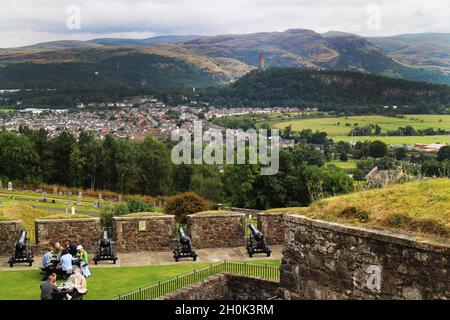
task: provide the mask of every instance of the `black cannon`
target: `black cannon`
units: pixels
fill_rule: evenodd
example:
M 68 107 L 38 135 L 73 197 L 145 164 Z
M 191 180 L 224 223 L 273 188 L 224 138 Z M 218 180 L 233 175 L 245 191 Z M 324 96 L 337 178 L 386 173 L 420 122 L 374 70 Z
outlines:
M 271 254 L 271 249 L 267 246 L 263 233 L 256 228 L 253 224 L 248 224 L 248 227 L 250 230 L 249 240 L 247 246 L 247 250 L 249 257 L 251 257 L 256 253 L 265 253 L 268 258 Z
M 189 236 L 187 236 L 182 226 L 180 226 L 179 229 L 177 239 L 177 245 L 174 251 L 173 251 L 175 262 L 176 260 L 177 263 L 180 258 L 188 257 L 192 257 L 195 262 L 198 256 L 198 255 L 192 246 L 192 242 Z
M 27 237 L 27 231 L 23 228 L 20 233 L 20 236 L 18 240 L 15 244 L 14 251 L 10 258 L 8 262 L 10 266 L 11 267 L 12 267 L 17 263 L 28 263 L 30 267 L 34 261 L 32 252 L 29 248 L 29 240 Z
M 108 236 L 107 230 L 102 233 L 101 239 L 99 241 L 99 247 L 96 252 L 93 260 L 96 265 L 97 265 L 98 261 L 113 261 L 114 265 L 118 259 L 112 245 L 112 241 Z

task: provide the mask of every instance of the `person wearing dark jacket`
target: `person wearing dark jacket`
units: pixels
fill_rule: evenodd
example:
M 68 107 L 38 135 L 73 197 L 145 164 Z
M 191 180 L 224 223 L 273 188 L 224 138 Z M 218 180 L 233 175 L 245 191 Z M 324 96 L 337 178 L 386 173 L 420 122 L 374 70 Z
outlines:
M 74 257 L 76 257 L 77 253 L 77 245 L 71 242 L 67 241 L 65 244 L 65 246 L 68 252 Z
M 41 292 L 41 300 L 53 300 L 53 292 L 57 290 L 56 281 L 57 277 L 55 273 L 53 273 L 48 276 L 47 280 L 42 282 L 40 286 Z

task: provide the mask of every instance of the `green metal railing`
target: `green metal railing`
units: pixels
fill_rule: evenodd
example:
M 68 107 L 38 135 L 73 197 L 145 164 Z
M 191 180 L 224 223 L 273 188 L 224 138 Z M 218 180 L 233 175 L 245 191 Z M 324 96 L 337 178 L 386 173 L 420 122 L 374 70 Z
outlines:
M 211 265 L 207 267 L 190 272 L 167 280 L 161 281 L 150 286 L 141 288 L 125 293 L 113 298 L 113 300 L 152 300 L 189 285 L 198 282 L 216 274 L 227 272 L 235 274 L 251 276 L 266 279 L 275 280 L 279 280 L 280 276 L 279 266 L 272 266 L 264 264 L 252 264 L 244 262 L 233 262 L 225 261 L 220 263 Z

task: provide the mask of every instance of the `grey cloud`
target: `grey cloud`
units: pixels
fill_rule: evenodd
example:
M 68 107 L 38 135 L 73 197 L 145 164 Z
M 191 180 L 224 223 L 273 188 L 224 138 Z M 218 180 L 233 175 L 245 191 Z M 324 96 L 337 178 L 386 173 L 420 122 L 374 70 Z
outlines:
M 113 34 L 131 33 L 137 36 L 145 34 L 218 34 L 241 33 L 264 31 L 280 31 L 290 28 L 306 28 L 322 32 L 333 30 L 357 33 L 363 35 L 389 35 L 401 33 L 426 32 L 450 32 L 450 25 L 448 17 L 450 13 L 450 2 L 446 0 L 411 1 L 405 0 L 375 0 L 371 1 L 349 0 L 228 0 L 126 0 L 23 0 L 4 2 L 0 14 L 0 47 L 4 47 L 28 44 L 45 39 L 49 40 L 62 39 L 85 39 Z M 78 5 L 81 9 L 82 30 L 70 30 L 66 29 L 67 9 L 71 5 Z M 368 17 L 366 10 L 370 4 L 378 5 L 381 11 L 381 27 L 378 31 L 367 28 L 366 21 Z

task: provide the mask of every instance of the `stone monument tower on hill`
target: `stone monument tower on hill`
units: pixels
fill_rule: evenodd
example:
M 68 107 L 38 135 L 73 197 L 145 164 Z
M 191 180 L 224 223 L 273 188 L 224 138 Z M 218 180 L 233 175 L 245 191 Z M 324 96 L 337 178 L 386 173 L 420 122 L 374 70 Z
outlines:
M 265 69 L 265 59 L 263 54 L 261 53 L 259 57 L 259 66 L 258 70 L 260 71 L 264 71 Z

